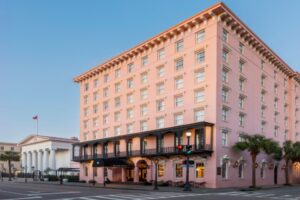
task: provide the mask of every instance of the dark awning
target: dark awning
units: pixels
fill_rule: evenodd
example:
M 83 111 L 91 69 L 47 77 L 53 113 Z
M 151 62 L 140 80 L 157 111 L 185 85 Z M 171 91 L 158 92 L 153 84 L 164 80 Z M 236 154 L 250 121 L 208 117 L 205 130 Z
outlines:
M 93 162 L 93 167 L 117 167 L 130 168 L 134 168 L 134 165 L 132 161 L 126 159 L 112 158 L 107 158 L 105 159 L 95 159 Z
M 60 168 L 56 171 L 70 172 L 78 172 L 81 170 L 78 168 Z

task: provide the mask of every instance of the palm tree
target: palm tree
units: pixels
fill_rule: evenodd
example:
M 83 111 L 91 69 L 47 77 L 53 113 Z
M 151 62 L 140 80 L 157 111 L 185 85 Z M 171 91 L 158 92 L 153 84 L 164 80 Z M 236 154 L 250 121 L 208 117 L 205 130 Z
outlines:
M 256 188 L 256 159 L 259 154 L 263 151 L 267 154 L 273 154 L 276 150 L 278 147 L 278 143 L 270 139 L 265 138 L 263 135 L 255 134 L 257 135 L 242 135 L 241 138 L 242 140 L 236 143 L 233 147 L 235 150 L 239 151 L 243 151 L 247 150 L 250 153 L 252 162 L 252 186 L 250 187 Z
M 290 185 L 289 178 L 289 163 L 294 159 L 295 155 L 295 150 L 294 145 L 292 141 L 288 140 L 283 143 L 282 152 L 283 150 L 282 155 L 283 153 L 282 157 L 285 162 L 285 185 Z
M 3 161 L 7 161 L 8 163 L 9 177 L 9 181 L 11 181 L 11 162 L 14 161 L 20 161 L 20 157 L 19 153 L 11 151 L 5 151 L 4 153 L 0 155 L 0 160 Z

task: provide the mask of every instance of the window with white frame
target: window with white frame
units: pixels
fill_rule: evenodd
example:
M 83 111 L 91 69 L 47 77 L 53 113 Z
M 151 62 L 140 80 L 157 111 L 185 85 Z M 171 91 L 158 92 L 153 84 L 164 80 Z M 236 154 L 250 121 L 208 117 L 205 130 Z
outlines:
M 240 161 L 239 165 L 238 166 L 238 177 L 241 179 L 245 178 L 244 177 L 244 165 L 245 165 L 243 161 Z
M 229 52 L 227 49 L 223 49 L 222 53 L 222 57 L 223 61 L 227 63 L 228 62 L 228 58 Z
M 83 133 L 84 140 L 87 141 L 88 139 L 88 132 L 84 132 L 86 133 Z
M 240 78 L 239 81 L 239 89 L 240 91 L 244 91 L 245 89 L 245 80 L 242 78 Z
M 156 101 L 156 107 L 157 109 L 155 110 L 160 111 L 164 111 L 165 109 L 165 104 L 164 100 L 160 100 Z
M 133 124 L 131 123 L 129 124 L 127 124 L 127 134 L 129 134 L 133 133 Z
M 105 124 L 105 125 L 109 123 L 109 115 L 104 115 L 103 118 L 103 124 Z
M 239 51 L 242 55 L 244 52 L 244 44 L 240 42 L 239 45 Z
M 157 86 L 157 94 L 163 94 L 165 89 L 164 88 L 164 82 L 160 82 L 162 83 L 159 83 L 155 86 Z
M 177 41 L 175 45 L 176 49 L 176 52 L 180 52 L 183 51 L 184 45 L 184 40 L 182 39 L 178 41 Z
M 160 48 L 157 52 L 157 59 L 160 60 L 164 58 L 165 56 L 165 50 L 163 47 L 161 50 Z
M 115 76 L 116 78 L 120 78 L 121 76 L 121 69 L 116 69 L 115 72 Z
M 148 107 L 147 104 L 144 104 L 140 106 L 140 110 L 141 116 L 143 116 L 147 115 L 148 111 Z
M 148 97 L 148 91 L 145 87 L 145 89 L 141 89 L 140 92 L 140 96 L 142 100 L 149 98 Z
M 176 113 L 178 114 L 174 114 L 174 124 L 177 125 L 182 125 L 183 123 L 183 114 L 181 113 Z
M 222 111 L 221 116 L 223 121 L 227 121 L 228 119 L 229 109 L 226 107 L 222 107 Z
M 228 145 L 228 130 L 226 129 L 222 129 L 222 146 L 227 147 Z
M 140 130 L 143 131 L 147 131 L 148 129 L 147 121 L 141 121 L 140 124 Z
M 239 97 L 239 101 L 238 104 L 240 109 L 243 109 L 244 108 L 245 98 L 245 97 L 240 95 Z
M 84 115 L 85 117 L 89 115 L 88 114 L 89 109 L 88 108 L 84 108 Z
M 145 72 L 141 74 L 141 83 L 144 84 L 148 82 L 148 74 L 149 73 Z
M 115 93 L 117 93 L 121 92 L 121 83 L 119 82 L 120 83 L 116 83 L 115 86 Z
M 229 72 L 229 70 L 227 68 L 223 67 L 222 72 L 222 81 L 226 83 L 228 82 Z
M 99 93 L 98 92 L 94 92 L 93 95 L 94 102 L 95 101 L 97 101 L 99 96 Z
M 163 77 L 165 74 L 165 70 L 164 66 L 161 66 L 157 67 L 157 73 L 158 77 Z
M 183 95 L 178 95 L 176 96 L 175 97 L 175 101 L 174 99 L 175 103 L 175 107 L 179 107 L 183 106 Z
M 199 70 L 195 72 L 195 82 L 198 83 L 203 82 L 205 79 L 205 72 L 202 68 L 202 70 Z
M 98 118 L 94 118 L 93 121 L 93 126 L 94 128 L 99 126 L 99 119 Z
M 108 101 L 104 101 L 106 102 L 103 102 L 103 109 L 104 111 L 108 110 L 109 106 L 109 102 Z
M 88 91 L 89 89 L 89 83 L 85 83 L 84 86 L 84 91 Z
M 83 125 L 84 129 L 87 129 L 88 127 L 88 120 L 84 120 L 86 121 L 83 121 Z
M 227 42 L 228 40 L 228 31 L 224 29 L 223 30 L 222 35 L 222 39 Z
M 93 138 L 94 140 L 97 139 L 98 131 L 96 130 L 97 131 L 93 131 Z
M 261 133 L 264 133 L 265 132 L 266 122 L 265 121 L 261 121 Z
M 109 136 L 109 129 L 103 129 L 103 137 L 105 138 Z
M 130 73 L 134 70 L 134 64 L 133 63 L 129 63 L 127 66 L 127 70 L 129 74 Z
M 114 116 L 115 122 L 120 122 L 121 120 L 121 113 L 118 111 L 114 113 Z
M 134 112 L 132 108 L 128 108 L 130 109 L 127 109 L 127 118 L 129 119 L 133 119 L 134 116 Z
M 127 87 L 129 88 L 133 88 L 133 78 L 129 78 L 131 79 L 127 79 Z
M 179 163 L 175 163 L 175 177 L 178 178 L 182 178 L 183 176 L 183 169 L 182 162 L 177 162 Z
M 205 115 L 205 113 L 204 109 L 198 109 L 194 111 L 194 118 L 196 122 L 199 122 L 204 121 Z
M 204 41 L 205 37 L 205 30 L 203 30 L 205 29 L 201 30 L 195 33 L 196 43 L 200 43 Z
M 244 69 L 245 61 L 241 60 L 239 62 L 239 72 L 242 73 L 244 72 Z
M 181 75 L 179 78 L 178 76 L 175 80 L 175 89 L 182 89 L 183 87 L 183 78 Z
M 165 122 L 164 117 L 160 117 L 156 118 L 156 127 L 159 128 L 164 128 L 165 126 Z
M 133 93 L 129 93 L 131 94 L 127 94 L 127 103 L 130 104 L 134 103 Z
M 175 60 L 175 70 L 177 71 L 183 69 L 184 66 L 184 62 L 183 58 L 179 58 Z
M 229 159 L 225 158 L 222 159 L 221 168 L 221 173 L 222 179 L 228 179 L 228 175 L 229 163 Z
M 114 129 L 115 136 L 119 136 L 121 133 L 121 127 L 120 126 L 116 126 Z
M 196 103 L 203 102 L 205 99 L 205 94 L 203 89 L 199 90 L 196 90 L 194 93 L 194 98 Z
M 228 102 L 229 90 L 228 88 L 224 87 L 222 89 L 222 101 L 224 102 Z
M 94 105 L 93 108 L 94 115 L 95 114 L 99 113 L 98 112 L 98 105 Z
M 104 83 L 108 83 L 109 79 L 109 75 L 107 74 L 105 74 L 103 79 L 104 81 Z
M 149 61 L 148 60 L 148 56 L 144 56 L 144 58 L 143 56 L 141 60 L 142 66 L 146 66 L 147 65 Z
M 196 57 L 196 63 L 199 64 L 206 62 L 205 61 L 205 52 L 206 51 L 203 50 L 199 51 L 195 53 Z
M 239 113 L 239 126 L 244 126 L 245 116 L 245 114 L 243 113 Z

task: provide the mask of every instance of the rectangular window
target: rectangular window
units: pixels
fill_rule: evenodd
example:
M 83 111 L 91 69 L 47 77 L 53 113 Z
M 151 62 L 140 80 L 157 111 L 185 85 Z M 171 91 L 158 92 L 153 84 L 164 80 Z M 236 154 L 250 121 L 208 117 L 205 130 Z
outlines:
M 239 62 L 239 72 L 242 73 L 244 72 L 244 66 L 245 62 L 241 60 Z
M 103 118 L 103 124 L 108 124 L 109 122 L 109 116 L 108 115 L 104 115 Z
M 85 117 L 88 116 L 88 110 L 89 112 L 88 108 L 84 108 L 84 115 Z
M 176 178 L 180 178 L 183 177 L 183 168 L 182 163 L 176 163 L 175 166 L 175 174 Z
M 223 30 L 222 35 L 222 39 L 227 42 L 228 40 L 228 31 L 224 29 Z
M 121 133 L 121 128 L 122 127 L 118 126 L 114 128 L 115 136 L 119 136 Z
M 116 69 L 115 72 L 115 76 L 116 78 L 120 78 L 121 76 L 121 69 Z
M 205 98 L 204 90 L 198 90 L 194 92 L 194 96 L 196 104 L 197 103 L 202 102 L 206 99 Z
M 179 113 L 181 114 L 175 114 L 174 117 L 174 124 L 177 125 L 182 125 L 183 123 L 183 114 Z
M 204 121 L 205 116 L 205 112 L 204 109 L 198 109 L 200 110 L 195 110 L 194 113 L 194 117 L 196 122 L 199 122 Z
M 132 94 L 128 94 L 127 97 L 127 103 L 130 104 L 134 103 L 133 94 L 131 93 Z
M 115 93 L 117 93 L 121 92 L 121 83 L 116 83 L 115 86 Z
M 94 92 L 93 95 L 94 102 L 95 101 L 97 101 L 99 96 L 98 92 Z
M 140 124 L 141 131 L 147 131 L 148 129 L 147 121 L 141 121 Z
M 163 77 L 165 74 L 165 70 L 164 66 L 161 66 L 157 68 L 157 73 L 158 77 Z
M 244 91 L 244 84 L 245 80 L 243 79 L 239 79 L 239 89 L 240 91 Z
M 161 50 L 160 48 L 157 52 L 157 59 L 160 60 L 164 58 L 165 56 L 165 50 L 163 47 Z
M 184 65 L 183 58 L 178 58 L 180 59 L 175 60 L 175 67 L 176 71 L 183 69 L 183 63 Z
M 244 126 L 244 122 L 245 114 L 241 113 L 239 115 L 239 126 Z
M 175 107 L 179 107 L 183 106 L 183 96 L 181 95 L 177 96 L 175 98 Z
M 183 88 L 183 77 L 179 77 L 175 79 L 175 87 L 176 89 L 180 89 Z
M 143 116 L 147 115 L 148 109 L 147 105 L 145 103 L 143 106 L 142 104 L 140 108 L 141 112 L 140 111 L 141 115 L 142 116 Z
M 99 119 L 98 118 L 94 118 L 93 121 L 93 127 L 98 127 L 99 125 Z
M 149 73 L 145 72 L 141 74 L 141 83 L 144 84 L 148 82 L 148 74 Z
M 227 147 L 228 145 L 228 130 L 224 129 L 222 129 L 222 146 Z
M 201 64 L 201 63 L 205 62 L 205 51 L 198 51 L 200 52 L 196 52 L 196 62 L 197 64 Z
M 196 31 L 195 37 L 196 35 L 196 43 L 200 43 L 204 41 L 205 37 L 205 30 L 203 30 L 205 29 L 201 30 L 197 32 Z
M 148 63 L 148 56 L 144 56 L 144 58 L 143 56 L 141 60 L 142 66 L 146 66 Z
M 222 70 L 222 81 L 226 83 L 228 82 L 228 73 L 229 73 L 228 69 L 224 68 Z
M 94 82 L 94 88 L 97 88 L 98 86 L 98 81 L 99 83 L 98 79 L 95 79 Z
M 88 120 L 85 120 L 83 123 L 84 129 L 87 129 L 88 127 Z
M 142 89 L 140 92 L 140 96 L 142 100 L 149 98 L 148 97 L 148 90 L 146 89 Z
M 120 112 L 115 112 L 114 115 L 115 122 L 120 122 L 121 118 L 121 116 Z
M 228 102 L 229 91 L 228 88 L 222 88 L 222 101 L 224 102 Z
M 245 178 L 244 177 L 244 163 L 240 163 L 238 169 L 238 177 L 241 179 Z
M 176 52 L 180 52 L 183 51 L 184 45 L 184 41 L 182 40 L 180 40 L 176 42 Z
M 106 102 L 103 102 L 103 109 L 104 111 L 108 110 L 109 106 L 109 105 L 108 101 L 104 101 Z
M 222 57 L 223 61 L 227 63 L 228 61 L 228 52 L 229 54 L 228 50 L 224 49 L 222 52 Z
M 103 81 L 104 79 L 104 83 L 107 83 L 109 80 L 109 75 L 107 74 L 105 74 L 104 77 Z
M 108 97 L 108 87 L 107 87 L 103 89 L 103 95 L 104 97 Z
M 116 108 L 121 106 L 121 101 L 120 97 L 116 97 L 118 98 L 115 98 L 115 106 Z
M 127 134 L 129 134 L 133 133 L 133 124 L 127 124 Z
M 158 177 L 163 177 L 164 175 L 164 165 L 160 163 L 161 164 L 156 165 L 158 166 Z
M 205 169 L 204 162 L 200 162 L 196 163 L 196 169 L 195 167 L 196 171 L 196 178 L 204 178 L 204 171 Z
M 228 112 L 229 112 L 228 108 L 224 107 L 222 109 L 222 119 L 223 121 L 227 121 L 228 117 Z
M 93 108 L 94 115 L 95 114 L 99 113 L 98 112 L 98 105 L 94 105 Z
M 133 109 L 131 108 L 129 109 L 127 109 L 127 118 L 129 119 L 133 119 L 134 115 Z
M 241 96 L 239 96 L 239 105 L 238 103 L 239 107 L 239 108 L 243 109 L 244 107 L 244 105 L 245 97 Z
M 200 70 L 195 72 L 195 77 L 196 83 L 199 83 L 204 81 L 205 79 L 205 71 L 204 70 Z
M 157 112 L 158 111 L 164 111 L 165 109 L 165 105 L 164 100 L 158 100 L 156 103 Z
M 133 88 L 133 78 L 129 78 L 131 79 L 127 79 L 127 87 L 129 88 Z
M 108 129 L 104 129 L 103 132 L 103 137 L 105 138 L 109 136 L 109 134 Z
M 159 128 L 164 128 L 165 126 L 165 122 L 163 117 L 160 117 L 156 119 L 156 127 Z
M 128 64 L 127 67 L 128 73 L 131 73 L 132 72 L 134 68 L 134 64 L 132 63 Z
M 89 85 L 90 84 L 86 83 L 84 85 L 84 91 L 88 91 L 89 89 Z
M 88 104 L 88 95 L 84 96 L 84 97 L 83 101 L 85 105 Z
M 241 43 L 239 43 L 239 51 L 242 55 L 244 52 L 244 45 Z
M 163 94 L 164 92 L 164 83 L 162 82 L 163 83 L 158 83 L 157 86 L 157 94 Z

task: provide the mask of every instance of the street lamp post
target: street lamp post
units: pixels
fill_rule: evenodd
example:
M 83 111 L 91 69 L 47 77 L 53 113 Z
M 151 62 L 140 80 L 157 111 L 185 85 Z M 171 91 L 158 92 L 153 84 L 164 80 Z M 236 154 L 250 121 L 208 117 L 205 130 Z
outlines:
M 35 178 L 35 170 L 34 172 L 35 167 L 33 165 L 32 167 L 32 178 L 34 182 Z
M 186 153 L 186 182 L 184 186 L 184 191 L 192 191 L 191 188 L 190 184 L 189 183 L 189 153 Z M 191 132 L 189 131 L 186 132 L 187 140 L 187 147 L 189 147 L 190 143 Z
M 22 168 L 24 175 L 25 179 L 25 183 L 27 183 L 27 166 L 23 166 Z
M 154 160 L 155 166 L 155 179 L 154 186 L 153 190 L 158 190 L 157 180 L 158 172 L 158 159 L 156 159 Z

